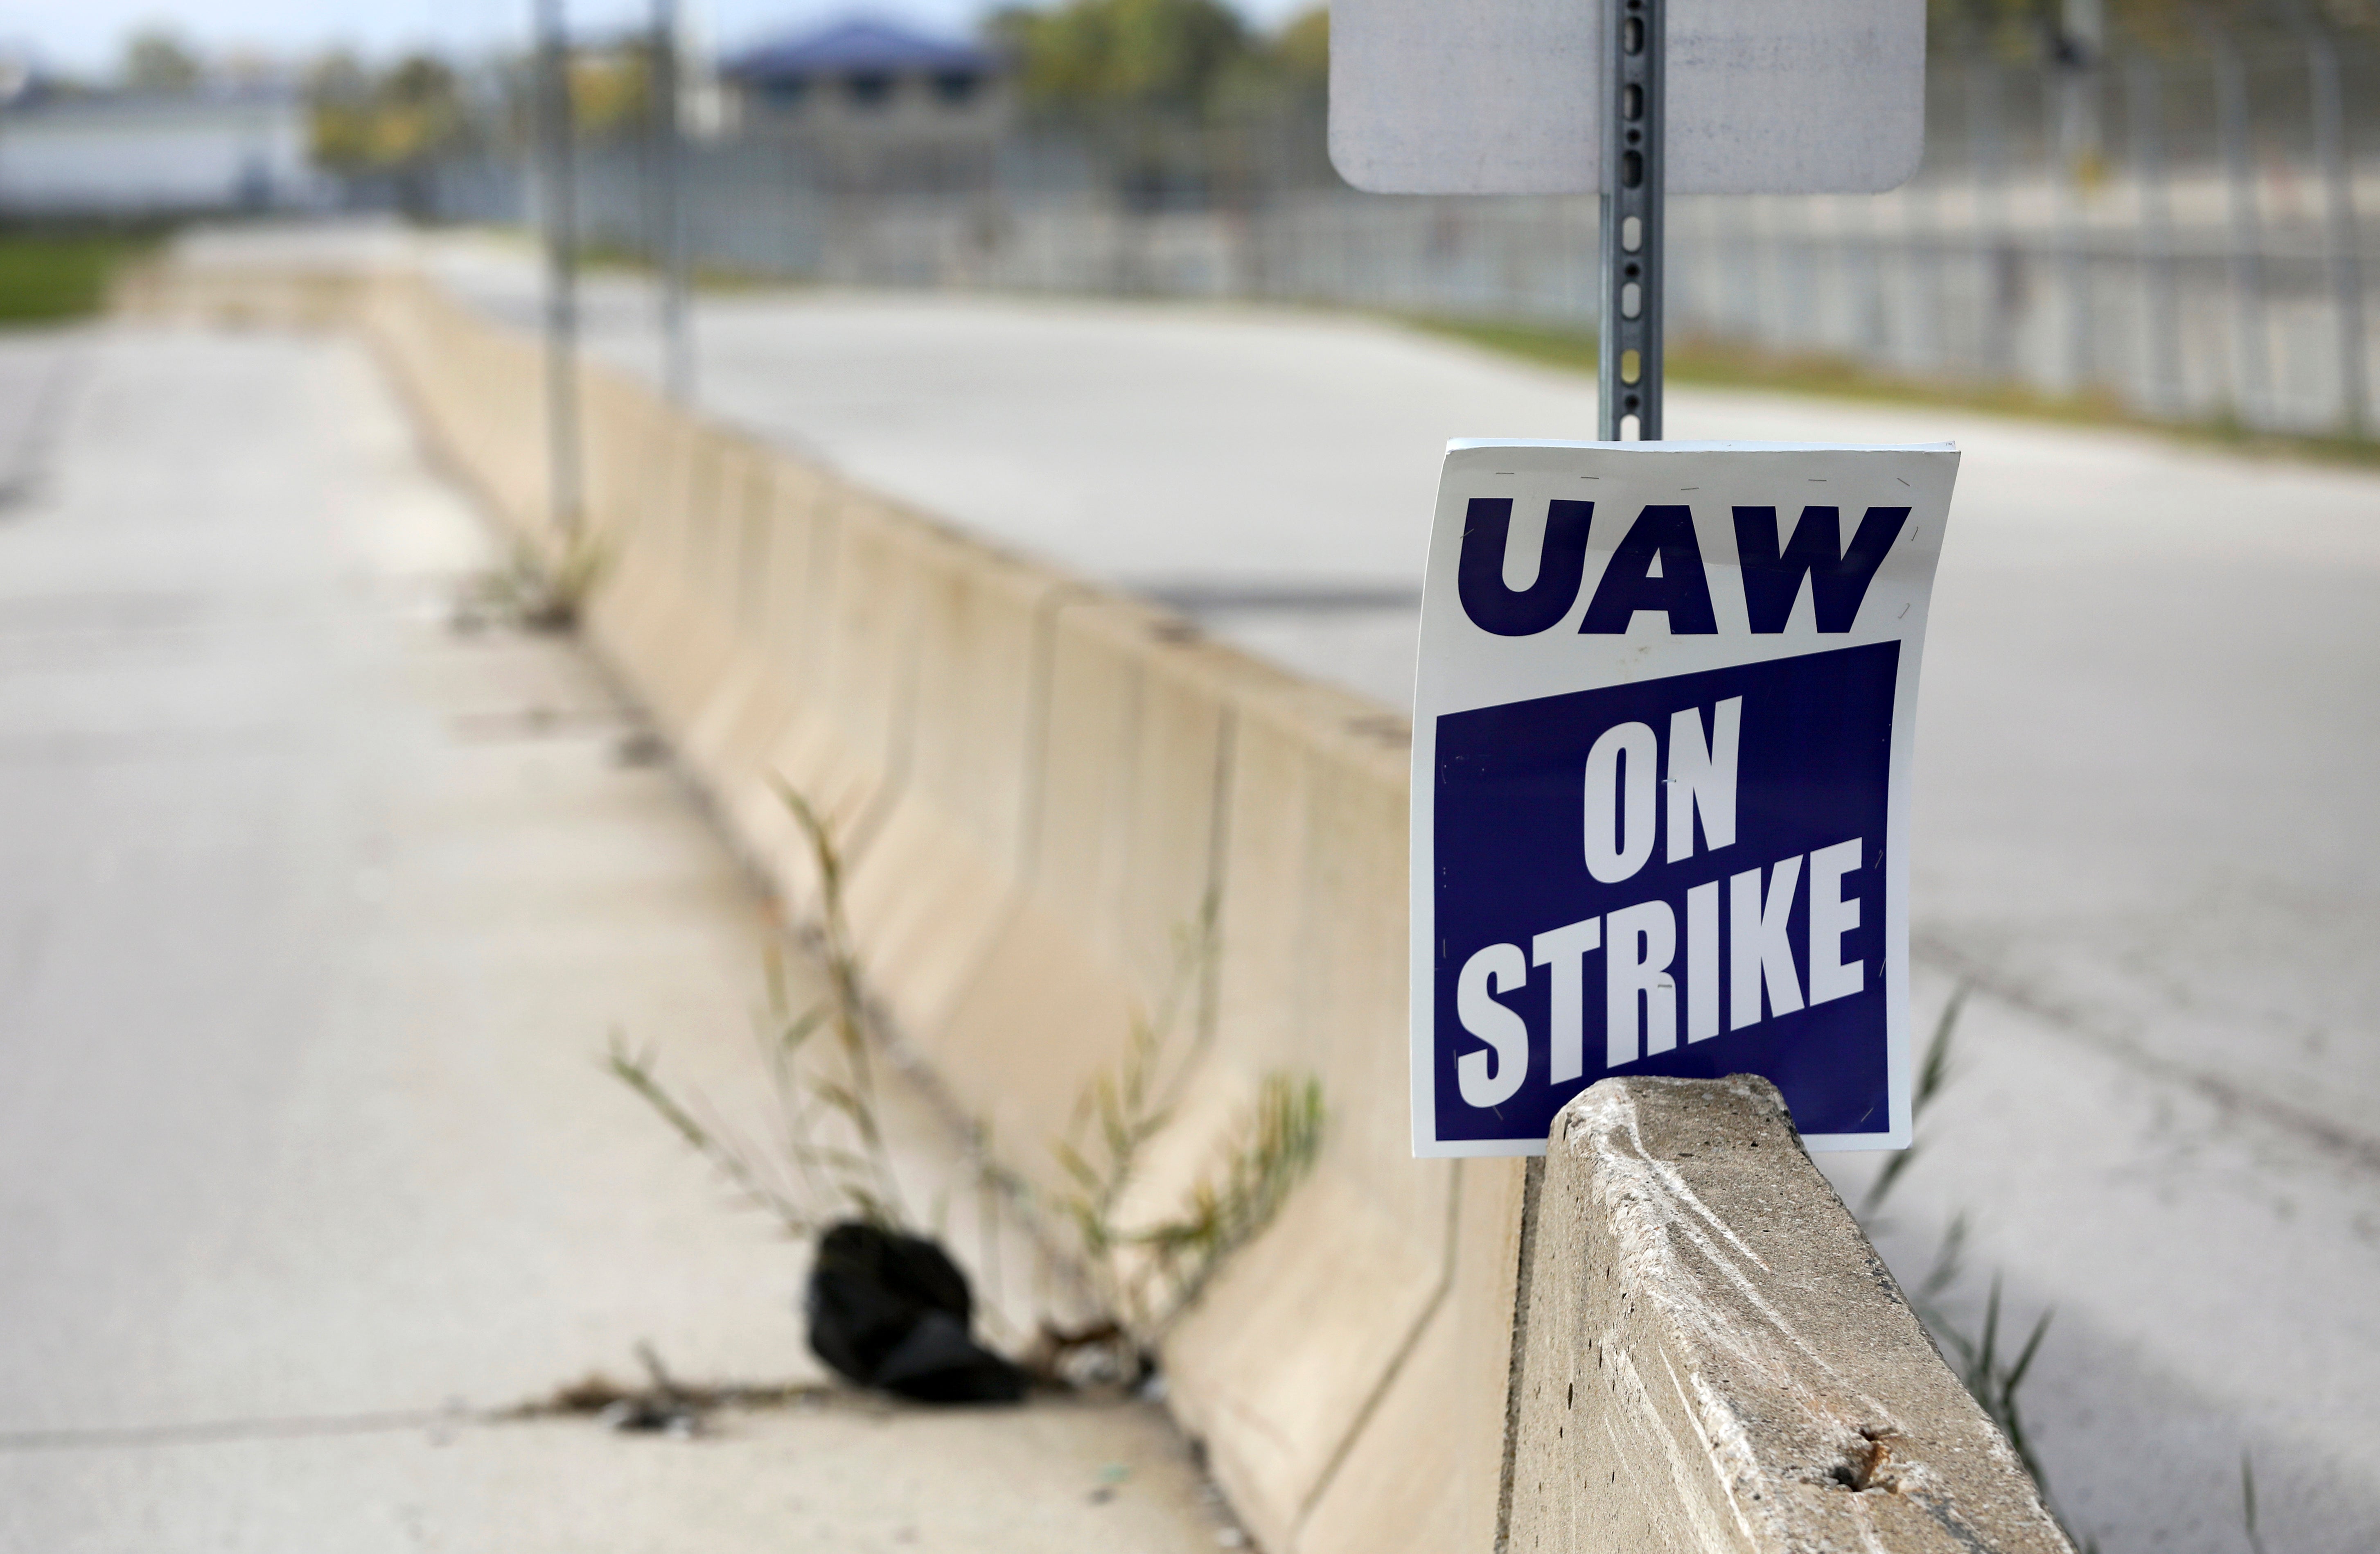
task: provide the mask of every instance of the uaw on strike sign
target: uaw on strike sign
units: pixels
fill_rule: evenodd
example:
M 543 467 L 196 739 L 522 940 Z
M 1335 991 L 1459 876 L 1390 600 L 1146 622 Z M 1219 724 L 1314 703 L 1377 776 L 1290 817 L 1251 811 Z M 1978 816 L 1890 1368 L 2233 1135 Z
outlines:
M 1415 1151 L 1426 1156 L 1541 1153 L 1555 1112 L 1583 1087 L 1609 1075 L 1758 1074 L 1777 1084 L 1811 1147 L 1902 1147 L 1911 1130 L 1907 867 L 1913 705 L 1926 607 L 1959 455 L 1951 447 L 1458 442 L 1449 445 L 1435 516 L 1422 622 L 1413 748 L 1412 1084 Z

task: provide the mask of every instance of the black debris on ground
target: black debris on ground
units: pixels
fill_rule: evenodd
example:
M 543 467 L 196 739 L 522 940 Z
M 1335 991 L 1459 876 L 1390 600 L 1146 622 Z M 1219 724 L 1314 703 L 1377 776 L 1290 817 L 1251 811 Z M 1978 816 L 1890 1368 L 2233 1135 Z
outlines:
M 859 1221 L 845 1221 L 831 1227 L 820 1238 L 805 1300 L 810 1346 L 820 1359 L 850 1381 L 916 1401 L 941 1403 L 1011 1403 L 1022 1401 L 1030 1384 L 1026 1371 L 976 1342 L 972 1334 L 972 1294 L 965 1275 L 938 1244 Z

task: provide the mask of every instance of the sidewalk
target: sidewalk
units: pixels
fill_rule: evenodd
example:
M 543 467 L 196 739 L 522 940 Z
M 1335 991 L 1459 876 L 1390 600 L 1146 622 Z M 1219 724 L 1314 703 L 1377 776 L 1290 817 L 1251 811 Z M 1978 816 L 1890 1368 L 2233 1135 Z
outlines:
M 568 640 L 452 626 L 455 596 L 493 548 L 455 493 L 430 477 L 369 360 L 346 341 L 108 329 L 73 338 L 75 385 L 27 499 L 0 512 L 0 1547 L 44 1550 L 947 1548 L 1194 1550 L 1232 1536 L 1207 1498 L 1189 1447 L 1153 1407 L 1052 1402 L 1013 1412 L 934 1414 L 830 1392 L 791 1409 L 724 1415 L 695 1440 L 611 1434 L 588 1421 L 480 1422 L 596 1370 L 635 1381 L 639 1342 L 689 1380 L 821 1381 L 793 1306 L 804 1271 L 797 1248 L 742 1209 L 599 1063 L 614 1030 L 729 1106 L 746 1086 L 768 927 L 759 904 L 668 768 L 641 757 L 635 716 Z M 958 1169 L 915 1103 L 894 1115 L 923 1196 Z M 988 1292 L 1022 1320 L 1032 1289 Z

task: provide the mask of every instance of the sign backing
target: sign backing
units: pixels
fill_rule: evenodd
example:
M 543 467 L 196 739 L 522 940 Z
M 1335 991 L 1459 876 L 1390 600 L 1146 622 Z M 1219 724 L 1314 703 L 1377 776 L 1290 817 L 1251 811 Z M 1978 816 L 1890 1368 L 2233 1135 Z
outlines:
M 1334 0 L 1331 12 L 1329 149 L 1335 168 L 1356 188 L 1380 193 L 1524 194 L 1602 191 L 1600 0 Z M 1920 0 L 1666 0 L 1666 188 L 1670 194 L 1880 192 L 1913 175 L 1923 151 L 1925 6 Z
M 1905 1147 L 1911 1127 L 1907 861 L 1915 696 L 1927 605 L 1959 456 L 1952 446 L 1456 441 L 1445 457 L 1427 565 L 1415 693 L 1412 791 L 1412 1096 L 1415 1152 L 1423 1156 L 1541 1154 L 1554 1113 L 1582 1088 L 1609 1074 L 1762 1074 L 1778 1085 L 1812 1149 Z

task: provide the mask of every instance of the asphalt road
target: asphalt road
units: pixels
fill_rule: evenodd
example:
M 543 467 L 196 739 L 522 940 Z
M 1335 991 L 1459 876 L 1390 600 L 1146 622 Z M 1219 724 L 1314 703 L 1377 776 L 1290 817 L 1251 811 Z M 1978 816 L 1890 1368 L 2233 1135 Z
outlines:
M 666 765 L 638 758 L 638 718 L 567 639 L 452 625 L 457 595 L 499 552 L 455 493 L 432 478 L 361 350 L 332 340 L 115 329 L 0 343 L 0 407 L 40 399 L 7 388 L 68 367 L 70 388 L 28 441 L 29 494 L 0 510 L 0 1548 L 30 1552 L 736 1548 L 1212 1549 L 1220 1525 L 1183 1439 L 1146 1404 L 948 1415 L 826 1397 L 807 1408 L 722 1416 L 703 1440 L 613 1435 L 586 1419 L 494 1424 L 487 1416 L 599 1370 L 634 1382 L 642 1342 L 687 1380 L 821 1382 L 792 1306 L 805 1272 L 798 1248 L 728 1195 L 600 1063 L 613 1033 L 657 1055 L 671 1083 L 716 1097 L 732 1124 L 762 1090 L 751 1038 L 771 928 L 745 879 Z M 895 1093 L 885 1112 L 917 1196 L 971 1183 L 918 1104 Z M 1029 1257 L 1014 1250 L 987 1294 L 1016 1322 L 1033 1307 Z
M 1988 417 L 1683 388 L 1671 393 L 1670 429 L 1681 437 L 1957 443 L 1965 450 L 1921 692 L 1914 908 L 1923 1019 L 1970 983 L 1955 1072 L 1879 1239 L 1906 1278 L 1922 1278 L 1954 1220 L 1968 1225 L 1967 1259 L 1948 1300 L 1977 1335 L 1995 1276 L 2006 1284 L 2002 1345 L 2057 1313 L 2022 1399 L 2060 1504 L 2107 1551 L 2244 1548 L 2240 1464 L 2252 1461 L 2268 1549 L 2380 1548 L 2380 823 L 2369 800 L 2380 745 L 2380 475 Z M 1591 436 L 1593 385 L 1370 321 L 1296 312 L 893 294 L 722 295 L 700 307 L 701 400 L 707 411 L 828 459 L 865 481 L 1077 572 L 1174 601 L 1217 634 L 1400 706 L 1409 687 L 1417 582 L 1439 451 L 1449 436 Z M 526 322 L 531 297 L 516 253 L 469 243 L 438 250 L 447 282 L 493 315 Z M 642 372 L 654 361 L 649 294 L 616 278 L 589 288 L 590 349 Z M 1856 1191 L 1873 1164 L 1838 1157 L 1831 1168 Z

